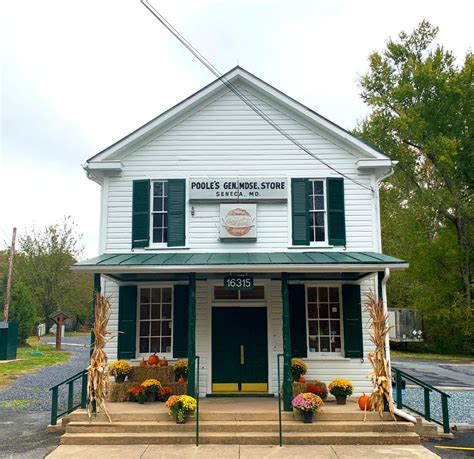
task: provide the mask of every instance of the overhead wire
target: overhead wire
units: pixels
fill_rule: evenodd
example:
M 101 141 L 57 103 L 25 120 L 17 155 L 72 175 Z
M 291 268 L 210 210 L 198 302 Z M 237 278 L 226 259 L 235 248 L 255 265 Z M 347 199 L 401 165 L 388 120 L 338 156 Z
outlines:
M 218 69 L 195 48 L 182 34 L 157 11 L 155 7 L 146 0 L 140 0 L 141 2 L 170 33 L 197 59 L 219 80 L 251 109 L 259 116 L 284 137 L 300 149 L 335 173 L 360 186 L 374 193 L 374 188 L 356 180 L 344 173 L 338 170 L 317 156 L 285 130 L 274 121 L 260 108 L 255 104 L 238 88 L 220 73 Z

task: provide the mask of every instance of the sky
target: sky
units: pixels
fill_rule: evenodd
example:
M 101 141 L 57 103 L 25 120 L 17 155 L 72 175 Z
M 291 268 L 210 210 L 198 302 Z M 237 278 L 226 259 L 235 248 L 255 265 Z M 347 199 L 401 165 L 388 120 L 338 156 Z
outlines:
M 98 248 L 100 186 L 87 179 L 81 165 L 90 157 L 212 81 L 215 77 L 169 34 L 138 0 L 24 0 L 0 2 L 1 89 L 0 104 L 0 248 L 8 246 L 14 225 L 21 234 L 34 228 L 39 230 L 70 215 L 82 235 L 83 257 L 96 256 Z M 373 51 L 381 51 L 390 37 L 395 38 L 402 29 L 409 32 L 424 18 L 440 28 L 437 41 L 454 52 L 460 61 L 474 43 L 474 1 L 402 0 L 395 1 L 374 0 L 149 0 L 153 5 L 205 56 L 224 74 L 237 64 L 346 129 L 351 129 L 369 113 L 359 96 L 358 78 L 368 71 L 368 56 Z

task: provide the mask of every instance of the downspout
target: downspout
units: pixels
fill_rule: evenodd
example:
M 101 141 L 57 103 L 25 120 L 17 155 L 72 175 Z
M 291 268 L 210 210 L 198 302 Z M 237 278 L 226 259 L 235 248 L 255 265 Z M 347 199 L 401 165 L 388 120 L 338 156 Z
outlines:
M 382 295 L 383 311 L 386 318 L 388 314 L 387 297 L 387 292 L 386 285 L 390 277 L 390 269 L 385 267 L 384 276 L 381 283 Z M 394 414 L 406 420 L 416 424 L 417 422 L 416 418 L 402 410 L 399 409 L 394 406 L 393 411 Z M 390 372 L 390 378 L 391 380 L 391 359 L 390 352 L 389 333 L 387 333 L 385 337 L 385 352 L 386 358 Z M 390 397 L 393 401 L 392 385 L 390 380 L 389 388 Z

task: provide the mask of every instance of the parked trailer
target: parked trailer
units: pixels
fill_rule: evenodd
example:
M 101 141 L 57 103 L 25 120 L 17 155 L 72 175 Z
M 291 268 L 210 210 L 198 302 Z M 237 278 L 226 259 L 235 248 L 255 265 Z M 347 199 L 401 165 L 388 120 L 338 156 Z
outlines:
M 402 309 L 388 308 L 389 327 L 390 325 L 389 337 L 390 341 L 397 342 L 416 342 L 423 341 L 423 333 L 422 328 L 423 328 L 421 312 L 415 309 Z

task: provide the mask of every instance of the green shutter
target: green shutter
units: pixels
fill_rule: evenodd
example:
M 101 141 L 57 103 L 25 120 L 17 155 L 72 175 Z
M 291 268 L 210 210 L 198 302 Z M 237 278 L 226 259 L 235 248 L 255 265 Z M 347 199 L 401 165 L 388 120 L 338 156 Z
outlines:
M 168 181 L 168 227 L 167 244 L 169 247 L 180 246 L 185 246 L 185 231 L 186 191 L 186 183 L 184 179 L 173 179 Z
M 292 237 L 293 245 L 310 245 L 309 219 L 309 190 L 308 179 L 300 178 L 293 178 L 291 182 L 292 184 Z
M 135 180 L 133 184 L 132 213 L 132 248 L 149 247 L 150 219 L 150 180 Z
M 342 285 L 343 307 L 344 342 L 345 356 L 351 358 L 363 358 L 362 318 L 361 307 L 361 294 L 360 285 Z
M 173 320 L 173 358 L 187 358 L 188 352 L 187 346 L 188 344 L 188 315 L 189 293 L 189 285 L 181 285 L 179 284 L 174 286 Z
M 299 285 L 291 284 L 288 286 L 289 292 L 290 327 L 291 349 L 291 356 L 294 358 L 300 358 L 307 357 L 307 334 L 306 315 L 305 292 L 305 285 Z
M 344 182 L 343 178 L 327 178 L 327 204 L 328 226 L 328 243 L 335 246 L 346 246 L 345 214 L 344 205 Z
M 118 328 L 118 359 L 131 359 L 136 357 L 136 332 L 137 310 L 137 286 L 123 286 L 119 288 L 119 305 Z

